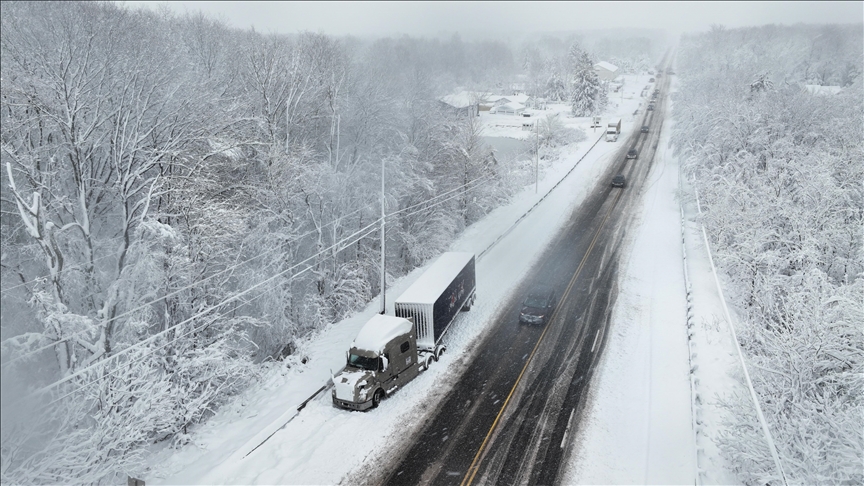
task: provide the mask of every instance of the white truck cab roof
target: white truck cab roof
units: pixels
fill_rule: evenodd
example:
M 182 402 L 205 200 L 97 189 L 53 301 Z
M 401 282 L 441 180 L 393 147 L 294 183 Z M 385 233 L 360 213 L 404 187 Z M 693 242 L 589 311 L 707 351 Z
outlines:
M 413 325 L 409 320 L 403 318 L 378 314 L 374 316 L 363 326 L 352 344 L 355 348 L 375 353 L 381 352 L 388 342 L 398 336 L 410 333 Z

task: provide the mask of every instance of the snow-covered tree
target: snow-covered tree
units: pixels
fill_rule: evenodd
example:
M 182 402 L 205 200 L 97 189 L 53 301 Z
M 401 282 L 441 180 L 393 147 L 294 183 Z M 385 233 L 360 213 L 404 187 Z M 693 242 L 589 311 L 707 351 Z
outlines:
M 587 52 L 581 51 L 577 54 L 571 50 L 571 57 L 573 73 L 570 89 L 570 103 L 573 116 L 589 116 L 598 112 L 598 101 L 601 91 L 601 84 L 599 79 L 593 66 L 594 64 L 590 56 Z
M 855 58 L 862 55 L 861 29 L 835 26 L 823 31 L 809 26 L 769 27 L 745 29 L 721 29 L 686 38 L 678 56 L 682 83 L 675 105 L 676 122 L 673 140 L 700 195 L 705 223 L 718 266 L 727 275 L 730 299 L 741 317 L 739 337 L 757 393 L 790 483 L 821 484 L 863 481 L 860 459 L 864 448 L 861 410 L 864 405 L 864 343 L 860 331 L 864 293 L 864 258 L 860 228 L 864 220 L 864 202 L 860 182 L 864 176 L 861 160 L 864 107 L 860 86 L 829 96 L 811 94 L 788 80 L 812 80 L 815 67 L 824 58 Z M 753 427 L 752 405 L 747 396 L 733 395 L 722 398 L 731 419 L 717 443 L 744 483 L 751 484 L 770 482 L 778 474 L 759 427 Z M 811 44 L 813 32 L 828 32 L 837 50 L 820 51 Z M 787 81 L 772 88 L 772 78 Z

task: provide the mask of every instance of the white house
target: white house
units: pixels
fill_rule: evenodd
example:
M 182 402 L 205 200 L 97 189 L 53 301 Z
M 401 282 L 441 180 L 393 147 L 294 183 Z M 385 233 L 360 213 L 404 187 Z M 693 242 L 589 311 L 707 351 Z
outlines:
M 456 112 L 470 114 L 474 116 L 479 116 L 479 97 L 477 93 L 466 91 L 461 91 L 461 92 L 445 96 L 439 99 L 439 101 Z
M 510 102 L 499 106 L 494 107 L 490 112 L 494 114 L 509 115 L 514 115 L 521 116 L 525 110 L 525 106 L 519 103 L 514 102 Z
M 619 68 L 612 64 L 605 61 L 600 61 L 594 65 L 595 72 L 597 73 L 598 77 L 601 81 L 607 81 L 615 79 L 619 74 Z

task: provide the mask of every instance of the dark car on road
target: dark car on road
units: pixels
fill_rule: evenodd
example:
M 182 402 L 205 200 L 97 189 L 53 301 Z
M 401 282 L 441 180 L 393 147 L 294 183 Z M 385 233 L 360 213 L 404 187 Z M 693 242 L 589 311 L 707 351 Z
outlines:
M 539 324 L 546 324 L 554 309 L 554 288 L 543 285 L 538 285 L 531 289 L 528 295 L 524 301 L 520 313 L 520 323 Z
M 629 159 L 636 159 L 638 156 L 638 151 L 634 148 L 628 151 L 626 158 Z
M 654 109 L 654 104 L 652 103 L 653 104 L 649 104 L 647 108 L 648 111 L 653 111 Z
M 641 133 L 648 133 L 649 131 L 649 127 L 646 125 L 641 127 Z
M 621 187 L 621 188 L 625 187 L 626 183 L 625 176 L 621 174 L 620 174 L 613 177 L 611 185 L 614 187 Z

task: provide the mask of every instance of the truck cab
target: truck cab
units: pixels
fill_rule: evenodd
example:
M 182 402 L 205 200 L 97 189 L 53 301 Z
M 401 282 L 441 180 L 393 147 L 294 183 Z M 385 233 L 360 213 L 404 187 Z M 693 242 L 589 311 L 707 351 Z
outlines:
M 376 407 L 385 396 L 415 378 L 419 372 L 418 354 L 415 327 L 411 320 L 392 316 L 376 315 L 365 324 L 347 352 L 345 367 L 333 379 L 334 385 L 331 394 L 334 405 L 351 410 L 365 410 Z

